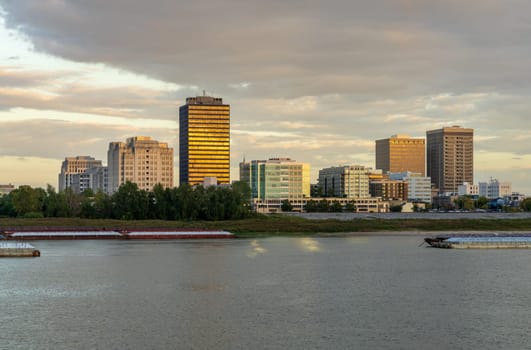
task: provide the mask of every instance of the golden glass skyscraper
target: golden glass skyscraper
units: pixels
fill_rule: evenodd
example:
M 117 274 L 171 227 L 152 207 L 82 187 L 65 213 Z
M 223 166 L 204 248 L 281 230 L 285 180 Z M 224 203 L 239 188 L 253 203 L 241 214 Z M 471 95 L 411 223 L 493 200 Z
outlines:
M 204 183 L 205 177 L 215 177 L 218 184 L 230 184 L 230 105 L 223 104 L 222 99 L 208 96 L 187 97 L 185 105 L 181 106 L 179 112 L 180 138 L 179 145 L 180 165 L 179 184 L 185 184 L 195 185 Z
M 425 174 L 425 140 L 418 138 L 412 138 L 407 135 L 394 135 L 386 139 L 376 140 L 376 169 L 381 169 L 384 173 L 391 172 L 407 172 L 420 173 L 423 177 Z

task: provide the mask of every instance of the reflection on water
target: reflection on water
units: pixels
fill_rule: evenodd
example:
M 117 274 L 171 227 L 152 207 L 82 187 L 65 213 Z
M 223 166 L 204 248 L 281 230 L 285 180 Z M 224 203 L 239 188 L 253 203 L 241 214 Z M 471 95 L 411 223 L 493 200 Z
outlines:
M 254 258 L 258 255 L 264 254 L 268 251 L 264 248 L 263 248 L 257 240 L 252 240 L 250 243 L 250 249 L 248 250 L 246 255 L 250 258 Z
M 303 251 L 310 252 L 317 252 L 321 250 L 321 248 L 318 241 L 312 238 L 306 237 L 297 240 L 298 245 Z
M 272 349 L 529 349 L 531 301 L 531 255 L 529 250 L 460 250 L 441 250 L 418 247 L 420 237 L 350 237 L 346 238 L 275 238 L 251 240 L 114 242 L 110 241 L 51 241 L 34 243 L 43 255 L 37 259 L 0 259 L 0 320 L 1 348 L 18 349 Z

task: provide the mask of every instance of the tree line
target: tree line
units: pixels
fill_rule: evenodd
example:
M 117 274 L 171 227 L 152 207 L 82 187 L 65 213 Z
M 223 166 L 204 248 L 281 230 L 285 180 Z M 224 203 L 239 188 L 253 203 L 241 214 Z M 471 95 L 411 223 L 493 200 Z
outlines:
M 160 184 L 155 186 L 152 191 L 141 190 L 135 183 L 125 182 L 114 194 L 110 195 L 100 191 L 95 193 L 89 189 L 80 194 L 74 192 L 71 188 L 58 192 L 49 184 L 46 189 L 27 186 L 21 186 L 6 195 L 0 197 L 0 217 L 17 217 L 30 218 L 53 217 L 69 217 L 99 219 L 141 220 L 148 219 L 173 220 L 221 220 L 240 219 L 249 216 L 251 212 L 249 185 L 243 182 L 236 182 L 230 187 L 209 187 L 182 185 L 176 188 L 163 188 Z

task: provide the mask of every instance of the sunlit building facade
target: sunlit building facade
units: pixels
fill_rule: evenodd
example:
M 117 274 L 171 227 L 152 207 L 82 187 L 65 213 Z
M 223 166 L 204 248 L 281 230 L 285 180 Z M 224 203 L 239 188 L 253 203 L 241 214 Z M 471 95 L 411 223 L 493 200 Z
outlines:
M 458 187 L 464 183 L 473 183 L 473 129 L 469 128 L 463 128 L 459 126 L 453 126 L 434 130 L 427 131 L 427 174 L 431 179 L 432 183 L 438 190 L 440 194 L 458 193 Z
M 371 181 L 369 185 L 370 193 L 372 197 L 378 197 L 385 201 L 392 200 L 401 200 L 408 201 L 408 182 L 401 180 L 396 180 L 384 179 L 382 180 Z
M 302 200 L 310 197 L 310 164 L 296 161 L 288 158 L 273 158 L 268 160 L 254 160 L 240 163 L 240 180 L 248 183 L 251 189 L 251 195 L 253 202 L 253 206 L 266 205 L 272 211 L 279 211 L 282 201 L 287 200 L 295 206 L 302 207 Z
M 218 185 L 230 184 L 230 105 L 223 104 L 222 99 L 208 96 L 198 96 L 186 98 L 186 104 L 180 107 L 179 114 L 180 135 L 179 148 L 179 184 L 199 185 L 203 183 L 205 178 L 215 177 Z
M 348 166 L 342 166 L 326 168 L 319 170 L 319 175 L 318 182 L 322 192 L 325 197 L 365 198 L 371 198 L 369 188 L 369 176 L 371 172 L 371 169 L 360 165 L 350 165 Z
M 174 186 L 173 181 L 173 148 L 168 147 L 167 143 L 159 142 L 146 136 L 129 137 L 125 142 L 112 142 L 109 144 L 108 157 L 108 193 L 112 194 L 118 190 L 119 186 L 128 181 L 135 183 L 141 190 L 151 191 L 155 185 L 160 184 L 166 188 L 170 188 Z
M 426 164 L 425 157 L 425 140 L 420 138 L 412 138 L 407 135 L 394 135 L 386 139 L 376 140 L 376 169 L 381 169 L 384 173 L 391 172 L 409 172 L 419 173 L 424 177 Z

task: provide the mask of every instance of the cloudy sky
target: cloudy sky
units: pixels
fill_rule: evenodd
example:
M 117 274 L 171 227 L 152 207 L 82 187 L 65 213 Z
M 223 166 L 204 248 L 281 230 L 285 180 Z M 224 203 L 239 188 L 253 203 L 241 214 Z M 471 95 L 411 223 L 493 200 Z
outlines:
M 493 178 L 513 182 L 513 190 L 531 193 L 531 3 L 527 0 L 371 0 L 281 0 L 186 0 L 0 0 L 0 183 L 57 186 L 57 174 L 64 156 L 91 155 L 106 162 L 107 143 L 136 135 L 148 135 L 171 144 L 178 154 L 178 108 L 188 96 L 202 95 L 202 89 L 231 105 L 232 151 L 232 179 L 238 179 L 238 164 L 245 155 L 247 160 L 286 156 L 311 163 L 313 180 L 321 167 L 343 164 L 374 165 L 374 140 L 399 133 L 424 138 L 426 130 L 453 125 L 475 128 L 475 182 Z

